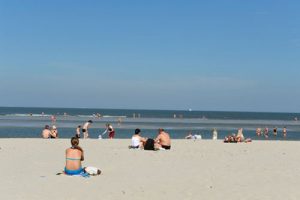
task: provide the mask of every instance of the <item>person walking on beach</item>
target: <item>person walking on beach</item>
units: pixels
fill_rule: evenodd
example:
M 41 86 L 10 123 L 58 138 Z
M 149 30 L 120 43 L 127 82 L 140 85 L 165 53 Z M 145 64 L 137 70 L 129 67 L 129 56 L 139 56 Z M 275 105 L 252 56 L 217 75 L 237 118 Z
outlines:
M 86 139 L 89 137 L 88 130 L 88 129 L 93 122 L 92 120 L 89 120 L 85 123 L 84 124 L 82 128 L 82 132 L 85 140 Z
M 170 136 L 166 131 L 165 133 L 164 129 L 160 128 L 158 131 L 158 135 L 155 140 L 155 144 L 158 149 L 162 148 L 166 150 L 170 150 L 171 148 L 171 140 Z

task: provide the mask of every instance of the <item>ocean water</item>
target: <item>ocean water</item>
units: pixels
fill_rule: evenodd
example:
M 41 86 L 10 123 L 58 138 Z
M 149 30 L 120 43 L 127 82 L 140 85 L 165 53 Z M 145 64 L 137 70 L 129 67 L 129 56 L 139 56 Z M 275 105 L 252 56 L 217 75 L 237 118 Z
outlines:
M 60 138 L 69 138 L 75 135 L 75 130 L 78 125 L 82 125 L 86 121 L 92 119 L 94 122 L 89 130 L 90 138 L 97 138 L 99 134 L 105 130 L 105 123 L 111 123 L 116 131 L 116 138 L 130 138 L 136 128 L 141 128 L 143 136 L 152 138 L 156 136 L 158 128 L 163 128 L 169 132 L 172 138 L 177 139 L 184 138 L 190 130 L 194 134 L 201 134 L 203 139 L 212 139 L 212 128 L 218 129 L 218 138 L 222 139 L 230 133 L 236 133 L 238 128 L 243 128 L 245 137 L 249 137 L 253 139 L 265 140 L 265 137 L 257 137 L 254 132 L 258 127 L 263 128 L 268 127 L 270 132 L 268 140 L 300 140 L 300 121 L 296 120 L 300 118 L 300 113 L 268 113 L 246 112 L 219 112 L 199 111 L 185 110 L 187 111 L 165 110 L 141 110 L 119 109 L 98 109 L 76 108 L 30 108 L 8 107 L 0 107 L 0 138 L 37 138 L 41 137 L 41 131 L 45 125 L 52 125 L 51 116 L 55 116 L 56 120 L 55 124 L 58 128 Z M 286 138 L 282 138 L 282 128 L 287 126 L 288 134 Z M 274 127 L 278 127 L 278 136 L 272 136 L 272 131 Z

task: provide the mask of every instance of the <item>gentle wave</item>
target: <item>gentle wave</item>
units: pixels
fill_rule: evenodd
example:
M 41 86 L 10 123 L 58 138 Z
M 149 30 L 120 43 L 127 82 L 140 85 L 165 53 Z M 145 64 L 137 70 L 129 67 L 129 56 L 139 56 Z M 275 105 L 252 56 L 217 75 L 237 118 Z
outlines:
M 72 117 L 89 118 L 121 118 L 127 118 L 127 116 L 123 115 L 109 115 L 97 116 L 96 114 L 90 115 L 71 115 L 59 114 L 55 115 L 43 114 L 34 114 L 22 113 L 19 113 L 15 114 L 10 114 L 0 115 L 0 116 L 17 117 L 48 117 L 52 116 L 61 117 Z
M 29 113 L 25 114 L 19 113 L 21 114 L 6 114 L 1 116 L 4 116 L 15 117 L 13 116 L 17 117 L 49 117 L 53 115 L 43 114 L 27 114 Z
M 101 117 L 108 118 L 127 118 L 127 116 L 113 116 L 109 115 L 105 115 Z

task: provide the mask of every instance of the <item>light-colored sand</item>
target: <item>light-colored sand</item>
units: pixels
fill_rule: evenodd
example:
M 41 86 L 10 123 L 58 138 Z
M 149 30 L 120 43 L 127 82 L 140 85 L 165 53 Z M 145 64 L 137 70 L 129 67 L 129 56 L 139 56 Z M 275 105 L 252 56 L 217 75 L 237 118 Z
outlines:
M 37 200 L 46 199 L 102 199 L 106 200 L 113 199 L 160 199 L 164 200 L 171 199 L 226 199 L 230 200 L 239 199 L 262 199 L 267 200 L 300 199 L 300 142 L 266 141 L 255 141 L 249 144 L 225 144 L 220 141 L 209 141 L 173 140 L 172 151 L 161 151 L 157 152 L 127 149 L 130 140 L 81 140 L 80 144 L 85 151 L 85 159 L 84 166 L 98 166 L 103 172 L 102 176 L 86 178 L 64 176 L 66 175 L 57 176 L 56 173 L 62 171 L 65 162 L 64 153 L 69 144 L 69 140 L 64 139 L 54 140 L 30 139 L 0 139 L 0 178 L 0 192 L 2 200 L 19 199 Z

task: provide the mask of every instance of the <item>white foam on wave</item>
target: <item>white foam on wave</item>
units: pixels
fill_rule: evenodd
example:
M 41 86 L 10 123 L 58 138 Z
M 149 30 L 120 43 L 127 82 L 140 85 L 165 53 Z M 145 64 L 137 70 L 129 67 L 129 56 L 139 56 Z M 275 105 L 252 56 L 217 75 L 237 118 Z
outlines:
M 113 116 L 109 115 L 105 115 L 101 117 L 108 118 L 127 118 L 127 116 Z
M 77 117 L 87 118 L 90 117 L 94 117 L 94 115 L 77 115 Z
M 16 114 L 7 114 L 4 116 L 17 117 L 48 117 L 52 115 L 44 114 L 30 114 L 26 113 L 28 114 L 18 113 Z

